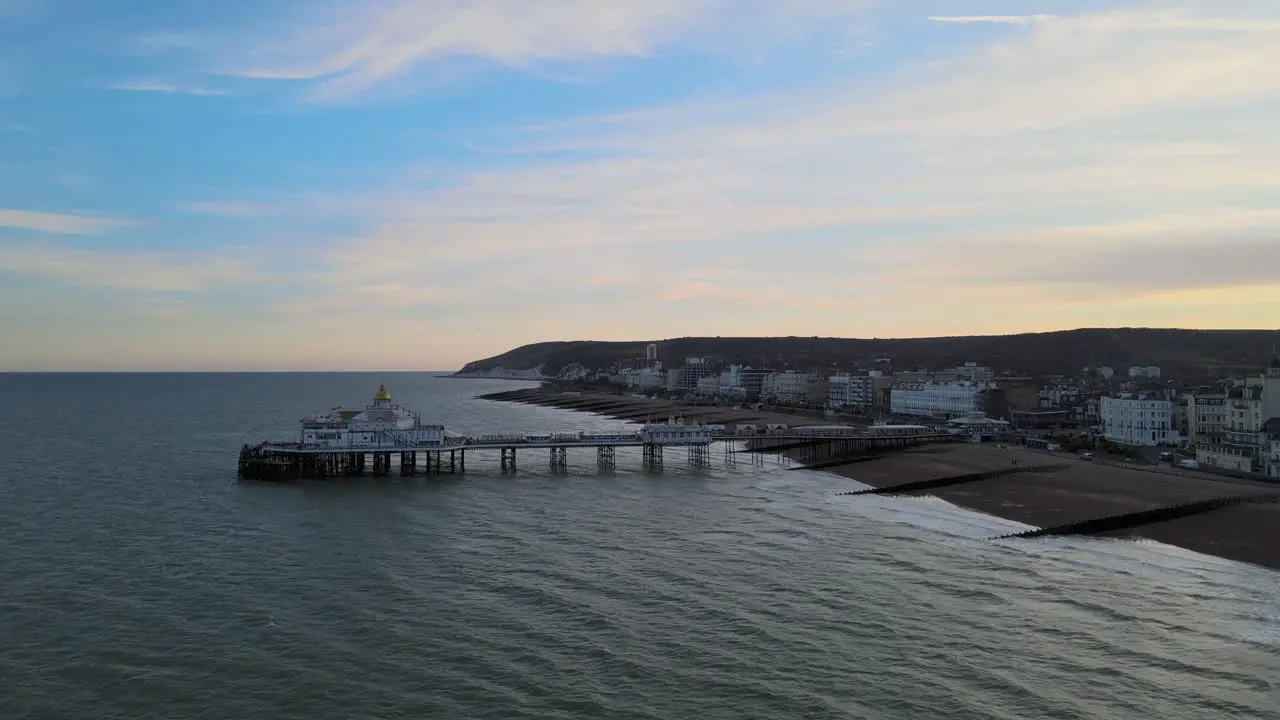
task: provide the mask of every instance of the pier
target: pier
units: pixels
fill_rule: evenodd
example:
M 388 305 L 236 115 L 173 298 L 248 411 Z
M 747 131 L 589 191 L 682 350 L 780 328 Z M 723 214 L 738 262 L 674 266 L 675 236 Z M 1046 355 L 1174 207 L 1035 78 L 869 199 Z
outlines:
M 663 424 L 647 424 L 637 431 L 612 433 L 568 432 L 526 434 L 502 433 L 468 436 L 447 432 L 443 425 L 423 423 L 418 413 L 393 404 L 385 387 L 380 387 L 371 405 L 359 410 L 334 409 L 303 418 L 298 440 L 244 445 L 239 454 L 238 473 L 242 478 L 269 480 L 321 479 L 330 477 L 457 474 L 466 472 L 468 455 L 481 454 L 496 462 L 502 472 L 514 472 L 525 463 L 538 463 L 555 473 L 567 473 L 570 452 L 594 453 L 598 470 L 615 471 L 619 448 L 639 448 L 642 471 L 663 472 L 669 453 L 682 455 L 689 467 L 707 468 L 718 450 L 726 466 L 735 464 L 738 453 L 757 457 L 800 449 L 805 461 L 867 453 L 877 453 L 926 443 L 957 440 L 954 436 L 928 432 L 860 434 L 852 427 L 738 427 L 731 431 L 720 425 L 680 424 L 673 417 Z

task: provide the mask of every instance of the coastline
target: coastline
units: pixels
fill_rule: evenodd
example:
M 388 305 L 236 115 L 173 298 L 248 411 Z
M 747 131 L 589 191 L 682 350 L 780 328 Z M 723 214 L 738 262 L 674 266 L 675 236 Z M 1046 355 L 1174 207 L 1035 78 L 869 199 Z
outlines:
M 810 470 L 835 474 L 878 489 L 912 482 L 1003 469 L 1014 465 L 1059 465 L 1058 469 L 997 477 L 909 494 L 935 497 L 967 509 L 1041 528 L 1213 498 L 1251 494 L 1280 495 L 1280 486 L 1167 467 L 1149 467 L 1085 461 L 1070 453 L 1039 451 L 1016 446 L 965 443 L 917 447 L 885 456 L 824 462 Z M 1146 525 L 1132 529 L 1097 536 L 1154 541 L 1214 556 L 1280 571 L 1280 548 L 1275 527 L 1280 526 L 1280 503 L 1229 506 L 1198 515 Z M 832 424 L 815 418 L 712 407 L 682 407 L 670 402 L 595 393 L 569 394 L 524 390 L 479 396 L 483 399 L 534 404 L 597 414 L 633 422 L 660 421 L 675 413 L 689 420 L 732 426 L 737 423 Z

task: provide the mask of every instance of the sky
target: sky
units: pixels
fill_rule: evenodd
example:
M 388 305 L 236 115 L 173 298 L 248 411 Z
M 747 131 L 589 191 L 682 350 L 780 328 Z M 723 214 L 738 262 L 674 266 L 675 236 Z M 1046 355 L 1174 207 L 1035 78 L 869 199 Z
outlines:
M 534 341 L 645 340 L 694 335 L 897 337 L 1020 332 L 1103 326 L 1270 328 L 1280 311 L 1280 0 L 129 0 L 0 0 L 0 370 L 448 369 Z

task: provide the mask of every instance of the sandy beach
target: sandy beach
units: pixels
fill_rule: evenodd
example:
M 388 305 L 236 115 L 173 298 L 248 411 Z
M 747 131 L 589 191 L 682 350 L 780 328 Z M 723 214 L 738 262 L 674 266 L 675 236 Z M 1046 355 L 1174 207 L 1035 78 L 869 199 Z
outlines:
M 1003 469 L 1014 465 L 1059 465 L 1060 469 L 1010 475 L 920 492 L 974 510 L 1040 528 L 1208 499 L 1249 494 L 1280 495 L 1280 485 L 1239 480 L 1164 466 L 1129 465 L 1080 460 L 1077 455 L 990 444 L 959 443 L 923 446 L 885 456 L 835 465 L 823 463 L 821 469 L 879 488 L 919 481 Z M 1151 524 L 1111 536 L 1151 540 L 1225 558 L 1280 570 L 1280 503 L 1231 506 L 1199 515 Z M 556 394 L 534 389 L 480 396 L 487 399 L 530 403 L 592 413 L 634 422 L 663 421 L 673 415 L 692 421 L 727 425 L 776 423 L 793 426 L 830 424 L 816 418 L 710 407 L 683 407 L 669 401 L 603 394 Z M 856 503 L 857 496 L 844 499 Z

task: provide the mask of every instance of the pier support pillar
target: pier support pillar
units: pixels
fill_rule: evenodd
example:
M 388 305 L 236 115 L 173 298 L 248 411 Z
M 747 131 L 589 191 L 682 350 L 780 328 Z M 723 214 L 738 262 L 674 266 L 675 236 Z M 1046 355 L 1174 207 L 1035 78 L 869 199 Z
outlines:
M 501 469 L 503 472 L 516 470 L 516 448 L 500 448 L 501 457 L 500 461 L 501 465 Z
M 724 462 L 726 466 L 731 467 L 736 466 L 737 453 L 735 452 L 734 441 L 726 441 L 723 443 L 724 449 Z
M 702 468 L 710 465 L 710 458 L 709 445 L 705 444 L 693 444 L 688 447 L 688 460 L 690 465 L 696 468 Z
M 612 470 L 616 467 L 615 454 L 615 446 L 601 446 L 597 448 L 597 460 L 598 468 L 602 470 Z
M 459 463 L 458 468 L 459 472 L 465 473 L 466 470 L 465 465 L 466 454 L 466 450 L 459 450 Z
M 654 472 L 661 472 L 663 468 L 663 450 L 661 445 L 655 444 L 644 444 L 642 450 L 642 466 L 645 471 Z
M 450 462 L 449 466 L 451 474 L 455 473 L 457 469 L 457 457 L 456 459 L 457 451 L 455 450 L 450 450 Z
M 563 447 L 552 447 L 550 450 L 550 458 L 549 462 L 550 470 L 555 473 L 560 473 L 567 472 L 567 449 Z

